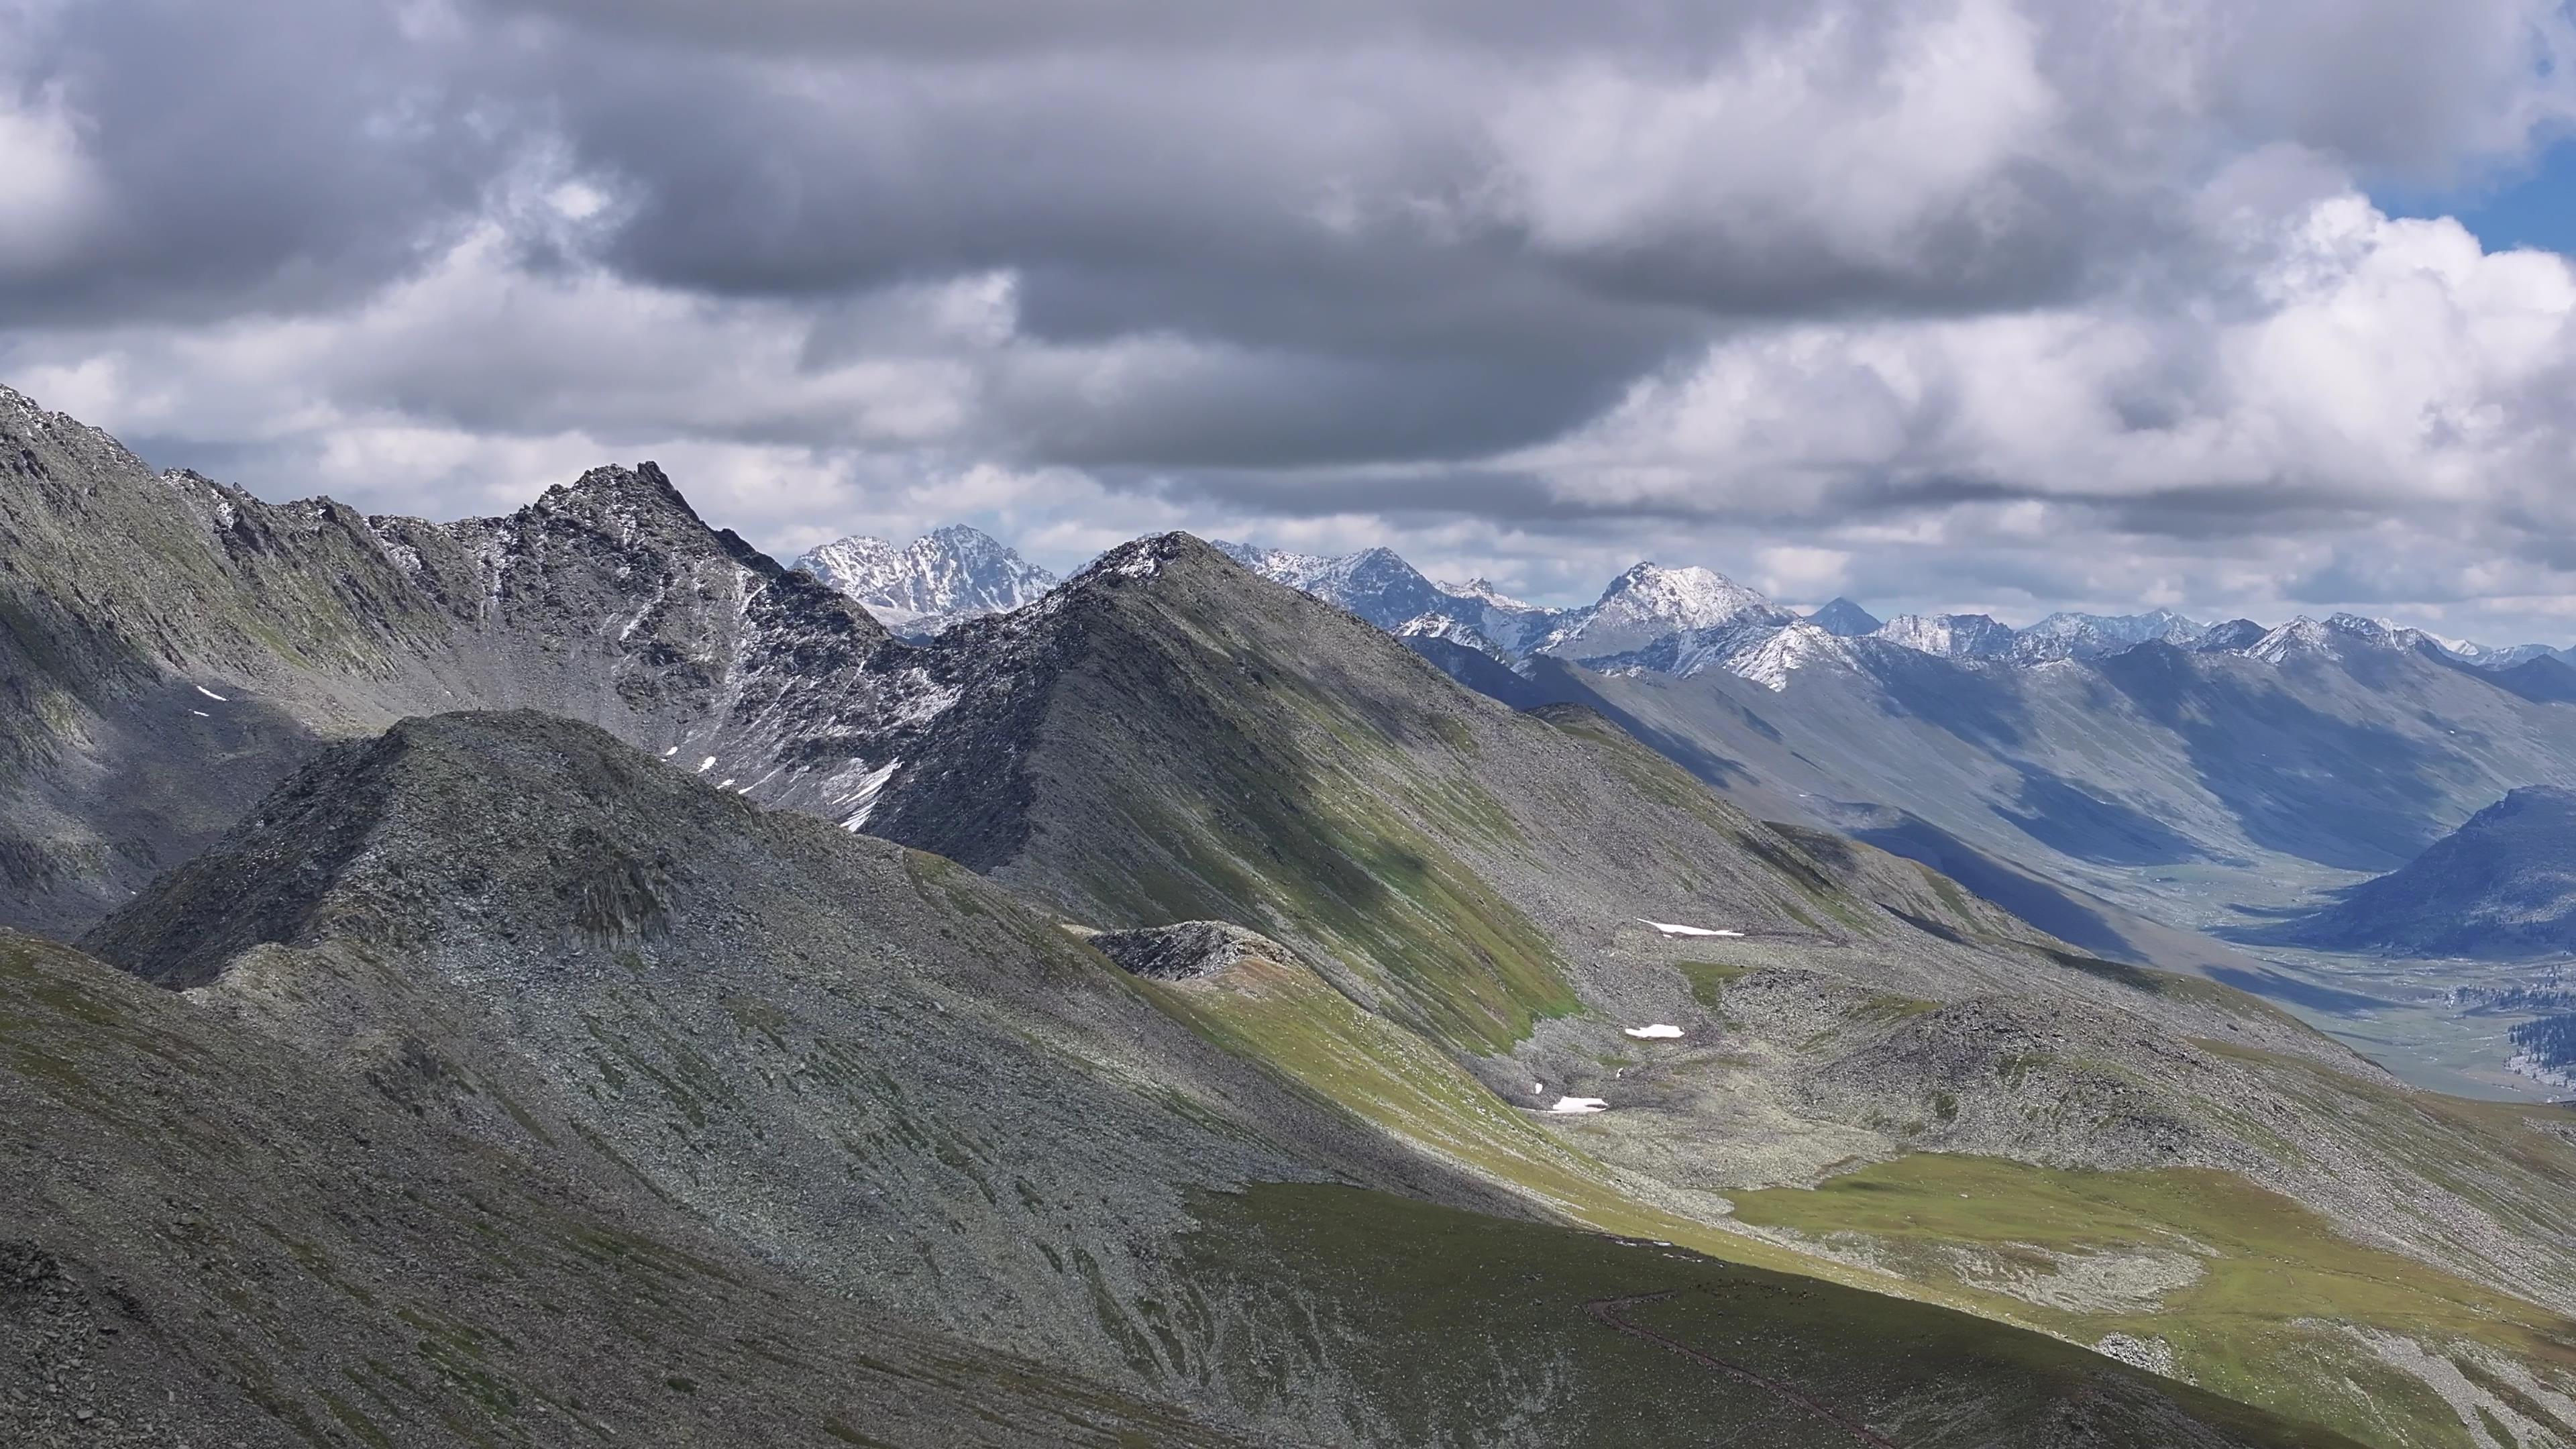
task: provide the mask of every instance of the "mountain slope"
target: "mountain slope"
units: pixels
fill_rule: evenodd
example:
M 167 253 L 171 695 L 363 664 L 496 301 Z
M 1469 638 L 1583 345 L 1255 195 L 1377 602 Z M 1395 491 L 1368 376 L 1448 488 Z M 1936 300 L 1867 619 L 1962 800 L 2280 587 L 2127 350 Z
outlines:
M 15 1185 L 0 1210 L 0 1440 L 25 1445 L 648 1443 L 1128 1444 L 1230 1442 L 1172 1409 L 947 1335 L 821 1289 L 645 1193 L 606 1194 L 560 1167 L 554 1143 L 515 1149 L 451 1128 L 441 1095 L 467 1089 L 422 1073 L 442 1043 L 413 1039 L 407 1066 L 369 1084 L 260 1031 L 52 944 L 0 930 L 0 1158 Z
M 2283 663 L 2149 642 L 2108 657 L 2028 668 L 1943 660 L 1850 639 L 1770 678 L 1533 671 L 1527 681 L 1560 698 L 1597 699 L 1710 783 L 1759 810 L 1830 826 L 1855 807 L 1901 810 L 1976 850 L 2179 929 L 2233 923 L 2233 905 L 2294 906 L 2363 872 L 2391 871 L 2510 787 L 2537 782 L 2576 783 L 2576 709 L 2519 695 L 2491 675 L 2426 651 L 2360 647 L 2290 654 Z
M 1346 1103 L 1426 1101 L 1440 1072 L 1461 1069 L 1551 1135 L 1613 1171 L 1632 1206 L 1605 1205 L 1579 1165 L 1555 1166 L 1516 1136 L 1463 1135 L 1453 1115 L 1386 1107 L 1380 1119 L 1425 1149 L 1602 1221 L 1641 1202 L 1683 1223 L 1723 1222 L 1709 1194 L 1824 1177 L 1910 1152 L 1988 1153 L 2028 1163 L 2156 1173 L 2205 1166 L 2316 1206 L 2353 1239 L 2439 1266 L 2424 1289 L 2427 1306 L 2458 1294 L 2537 1293 L 2552 1305 L 2576 1301 L 2576 1267 L 2549 1234 L 2533 1235 L 2542 1205 L 2576 1178 L 2576 1158 L 2521 1123 L 2421 1132 L 2410 1099 L 2370 1067 L 2251 999 L 2204 983 L 2092 961 L 2038 935 L 1919 868 L 1821 833 L 1755 823 L 1596 714 L 1543 708 L 1533 715 L 1473 700 L 1362 621 L 1242 573 L 1214 551 L 1177 535 L 1108 554 L 1037 609 L 947 637 L 997 666 L 917 738 L 869 828 L 953 855 L 1090 926 L 1148 926 L 1171 920 L 1225 920 L 1282 942 L 1358 1009 L 1274 987 L 1198 992 L 1172 1002 L 1239 1051 Z M 2343 1351 L 2288 1324 L 2222 1330 L 2196 1350 L 2256 1382 L 2273 1354 Z M 2300 1146 L 2255 1123 L 2297 1121 Z M 2520 1310 L 2536 1334 L 2558 1320 L 2546 1309 Z M 2400 1334 L 2422 1331 L 2412 1314 L 2379 1321 Z M 1722 1254 L 1724 1242 L 1654 1231 Z
M 522 1152 L 550 1151 L 602 1189 L 681 1205 L 775 1263 L 911 1316 L 1112 1378 L 1153 1374 L 1130 1361 L 1149 1326 L 1099 1315 L 1095 1291 L 1165 1302 L 1175 1290 L 1132 1244 L 1178 1230 L 1186 1189 L 1318 1176 L 1414 1188 L 1461 1202 L 1495 1200 L 1418 1169 L 1169 1022 L 1102 958 L 956 867 L 792 813 L 766 812 L 569 720 L 518 712 L 406 721 L 377 740 L 334 747 L 291 780 L 219 848 L 182 867 L 85 937 L 87 948 L 160 984 L 210 989 L 209 1009 L 233 1011 Z M 946 1223 L 943 1233 L 888 1235 L 905 1223 Z
M 390 639 L 377 675 L 245 644 L 241 669 L 334 729 L 401 690 L 524 691 L 592 713 L 670 763 L 654 765 L 573 728 L 436 722 L 325 760 L 216 852 L 138 901 L 93 939 L 139 969 L 177 982 L 507 1148 L 543 1139 L 601 1192 L 648 1192 L 815 1280 L 1214 1414 L 1245 1412 L 1222 1349 L 1234 1319 L 1181 1320 L 1189 1283 L 1163 1252 L 1197 1185 L 1219 1194 L 1275 1178 L 1380 1184 L 1861 1282 L 2124 1352 L 2159 1309 L 2054 1294 L 1946 1251 L 1857 1262 L 1832 1234 L 1735 1218 L 1731 1196 L 1981 1156 L 2007 1201 L 2042 1173 L 2078 1169 L 2138 1180 L 2151 1224 L 2199 1172 L 2307 1205 L 2390 1292 L 2330 1314 L 2186 1313 L 2174 1366 L 2381 1442 L 2440 1442 L 2446 1399 L 2389 1427 L 2304 1397 L 2295 1364 L 2374 1374 L 2375 1343 L 2474 1342 L 2482 1372 L 2547 1370 L 2576 1287 L 2552 1214 L 2576 1180 L 2559 1126 L 2415 1096 L 2248 997 L 2076 953 L 1925 870 L 1805 825 L 1762 825 L 1638 741 L 1648 738 L 1733 788 L 1829 737 L 1763 719 L 1847 670 L 1885 670 L 1929 709 L 1877 725 L 2018 748 L 2026 723 L 1996 699 L 1921 692 L 1948 678 L 2103 679 L 2101 670 L 1959 666 L 1873 639 L 1835 647 L 1728 704 L 1743 753 L 1682 749 L 1640 709 L 1512 711 L 1475 699 L 1386 635 L 1178 536 L 1131 544 L 1034 606 L 906 647 L 812 582 L 740 556 L 648 471 L 602 470 L 515 519 L 446 527 L 367 519 L 363 538 L 440 617 L 423 644 L 350 608 L 333 638 Z M 1250 957 L 1174 982 L 1129 979 L 1059 926 L 1146 928 L 1216 920 L 1269 936 L 1292 961 Z M 2009 826 L 2134 855 L 2173 849 L 2144 810 L 2019 771 Z M 1274 1415 L 1310 1435 L 1371 1403 L 1361 1371 L 1338 1366 Z M 1112 1183 L 1095 1202 L 1021 1197 L 989 1151 Z M 923 1240 L 884 1244 L 844 1231 L 879 1195 Z M 137 631 L 68 585 L 40 600 L 118 640 Z M 943 851 L 1001 886 L 849 834 L 860 827 Z M 2385 651 L 2235 670 L 2408 668 Z M 202 597 L 240 614 L 258 581 L 217 575 Z M 2108 1250 L 2114 1276 L 2162 1261 L 2133 1234 Z M 1070 1147 L 1093 1098 L 1114 1141 Z M 883 1098 L 852 1064 L 876 1058 L 902 1068 Z M 765 816 L 742 796 L 823 817 Z M 2344 1259 L 2301 1236 L 2321 1272 Z
M 298 1340 L 259 1365 L 256 1394 L 220 1381 L 198 1395 L 258 1443 L 288 1437 L 268 1416 L 367 1414 L 401 1437 L 438 1441 L 400 1380 L 437 1375 L 477 1402 L 446 1409 L 448 1436 L 550 1439 L 549 1418 L 675 1441 L 774 1382 L 730 1433 L 929 1445 L 968 1438 L 943 1417 L 981 1400 L 995 1416 L 974 1442 L 1203 1442 L 1225 1425 L 1268 1442 L 1659 1443 L 1711 1429 L 1788 1445 L 1848 1443 L 1860 1421 L 1930 1444 L 2319 1445 L 2343 1443 L 2017 1328 L 1672 1249 L 1470 1213 L 1437 1200 L 1524 1209 L 1213 1043 L 1164 993 L 1267 991 L 1310 977 L 1255 937 L 1177 933 L 1230 948 L 1222 964 L 1143 981 L 946 862 L 746 803 L 568 720 L 490 713 L 407 721 L 377 741 L 333 748 L 262 806 L 259 818 L 94 932 L 92 944 L 158 981 L 195 984 L 189 1003 L 110 981 L 58 951 L 23 999 L 0 971 L 15 1047 L 0 1063 L 7 1136 L 45 1119 L 23 1096 L 100 1104 L 128 1014 L 156 1023 L 133 1057 L 184 1063 L 190 1107 L 32 1138 L 122 1160 L 191 1206 L 179 1254 L 88 1199 L 14 1226 L 136 1294 L 138 1322 L 158 1320 L 229 1280 L 173 1276 L 208 1253 L 263 1282 L 199 1357 L 228 1367 L 292 1331 Z M 417 1282 L 492 1233 L 502 1284 L 431 1311 L 382 1294 L 392 1258 Z M 214 1176 L 169 1149 L 176 1130 L 218 1155 L 238 1133 L 298 1166 Z M 381 1196 L 426 1222 L 359 1243 L 338 1222 Z M 569 1273 L 644 1288 L 637 1306 L 546 1297 Z M 314 1114 L 310 1127 L 229 1108 L 281 1092 Z M 404 1154 L 422 1140 L 475 1169 L 452 1184 Z M 150 1413 L 150 1377 L 110 1392 L 119 1419 Z M 585 1227 L 586 1215 L 653 1225 L 665 1238 Z M 1727 1356 L 1707 1372 L 1674 1373 L 1675 1356 Z M 865 1371 L 808 1381 L 855 1350 Z M 384 1319 L 424 1326 L 417 1353 Z M 1572 1173 L 1593 1170 L 1519 1127 Z M 681 1410 L 628 1430 L 671 1393 Z M 760 1325 L 724 1337 L 732 1304 Z M 566 1225 L 520 1205 L 542 1192 Z M 589 1352 L 624 1360 L 580 1378 Z M 1017 1370 L 1015 1345 L 1056 1367 Z
M 2538 785 L 2512 791 L 2397 870 L 2348 888 L 2336 902 L 2308 915 L 2240 931 L 2240 938 L 2332 950 L 2373 951 L 2407 955 L 2506 958 L 2553 954 L 2576 948 L 2576 790 Z

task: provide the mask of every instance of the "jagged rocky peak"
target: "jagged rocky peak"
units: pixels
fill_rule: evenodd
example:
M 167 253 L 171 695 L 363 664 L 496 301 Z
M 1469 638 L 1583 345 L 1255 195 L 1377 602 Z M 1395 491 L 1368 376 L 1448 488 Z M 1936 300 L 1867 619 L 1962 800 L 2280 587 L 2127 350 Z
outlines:
M 941 526 L 901 547 L 881 538 L 854 535 L 817 547 L 798 557 L 793 565 L 849 597 L 890 628 L 918 636 L 932 634 L 960 620 L 1017 609 L 1036 600 L 1058 585 L 1057 577 L 974 527 L 953 524 Z
M 1807 615 L 1806 623 L 1837 637 L 1857 637 L 1876 633 L 1885 623 L 1864 607 L 1847 597 L 1839 596 Z
M 2340 638 L 2350 636 L 2310 617 L 2302 615 L 2269 631 L 2242 650 L 2245 654 L 2269 663 L 2279 663 L 2296 656 L 2315 654 L 2334 656 L 2338 654 Z
M 550 485 L 534 504 L 541 509 L 590 506 L 640 505 L 671 509 L 696 521 L 697 514 L 658 464 L 649 460 L 634 466 L 604 465 L 589 468 L 571 483 Z
M 1723 662 L 1727 671 L 1777 692 L 1785 691 L 1793 674 L 1800 670 L 1829 665 L 1857 668 L 1859 663 L 1848 637 L 1817 624 L 1810 619 L 1782 627 Z

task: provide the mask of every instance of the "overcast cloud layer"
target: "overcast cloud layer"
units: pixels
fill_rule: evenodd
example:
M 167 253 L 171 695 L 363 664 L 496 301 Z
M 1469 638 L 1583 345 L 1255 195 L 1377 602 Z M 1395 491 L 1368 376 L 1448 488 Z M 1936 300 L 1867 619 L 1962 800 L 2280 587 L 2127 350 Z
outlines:
M 1429 567 L 1571 599 L 1638 557 L 1709 564 L 1798 603 L 1849 591 L 1876 607 L 2173 607 L 2270 619 L 2346 606 L 2502 642 L 2576 639 L 2576 273 L 2558 253 L 2489 251 L 2456 222 L 2384 215 L 2372 192 L 2462 193 L 2506 175 L 2576 127 L 2576 24 L 2559 0 L 1597 0 L 1321 0 L 1297 7 L 1221 0 L 410 0 L 0 0 L 0 381 L 118 433 L 157 463 L 194 465 L 274 498 L 325 491 L 373 510 L 445 516 L 510 508 L 594 462 L 659 457 L 703 511 L 782 554 L 835 535 L 974 520 L 1058 567 L 1134 533 L 1171 526 L 1325 551 L 1388 541 Z

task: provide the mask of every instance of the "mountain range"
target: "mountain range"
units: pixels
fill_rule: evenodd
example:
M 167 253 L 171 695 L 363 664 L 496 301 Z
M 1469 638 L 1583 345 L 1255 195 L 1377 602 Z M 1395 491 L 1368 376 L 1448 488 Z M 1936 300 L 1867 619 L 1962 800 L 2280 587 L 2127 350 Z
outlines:
M 1546 608 L 1513 598 L 1486 580 L 1437 583 L 1385 547 L 1339 556 L 1310 555 L 1221 541 L 1213 546 L 1257 573 L 1335 604 L 1394 634 L 1446 640 L 1515 663 L 1540 654 L 1613 667 L 1688 674 L 1716 667 L 1769 682 L 1779 676 L 1778 659 L 1811 655 L 1812 641 L 1777 640 L 1776 633 L 1800 622 L 1839 639 L 1872 638 L 1943 658 L 2034 664 L 2106 658 L 2150 642 L 2279 662 L 2294 655 L 2358 647 L 2432 650 L 2477 667 L 2503 671 L 2538 659 L 2567 660 L 2566 652 L 2537 644 L 2494 649 L 2351 614 L 2296 619 L 2274 629 L 2241 619 L 2208 626 L 2163 608 L 2125 616 L 2060 611 L 2018 630 L 1981 614 L 1903 615 L 1884 620 L 1842 596 L 1802 616 L 1709 569 L 1641 563 L 1611 583 L 1591 606 Z M 852 536 L 809 550 L 790 563 L 854 600 L 879 622 L 909 638 L 926 638 L 966 619 L 1020 608 L 1056 586 L 1057 577 L 972 527 L 952 523 L 899 547 L 875 537 Z
M 1584 1443 L 2409 1445 L 2564 1435 L 2576 1409 L 2576 1258 L 2557 1222 L 2576 1177 L 2576 1117 L 2416 1091 L 2287 1014 L 2215 979 L 2116 960 L 1870 838 L 1922 845 L 1903 817 L 1793 804 L 1790 769 L 2038 759 L 2041 701 L 2011 714 L 1991 681 L 2045 681 L 2067 705 L 2145 660 L 2210 681 L 2486 691 L 2496 729 L 2554 710 L 2461 663 L 2385 647 L 2272 663 L 2157 644 L 2049 669 L 1958 662 L 1814 627 L 1702 570 L 1637 568 L 1577 617 L 1435 585 L 1463 640 L 1316 596 L 1392 597 L 1400 559 L 1319 570 L 1294 589 L 1185 534 L 1123 544 L 1028 604 L 903 640 L 845 594 L 702 521 L 655 466 L 596 468 L 505 518 L 429 524 L 154 472 L 107 436 L 0 392 L 0 1024 L 0 1150 L 24 1191 L 0 1202 L 0 1349 L 27 1372 L 0 1392 L 0 1427 L 26 1442 Z M 2072 766 L 2026 781 L 2002 830 L 2151 859 L 2193 836 L 2087 793 Z M 1690 659 L 1825 638 L 1862 663 L 1784 659 L 1782 689 Z M 1471 660 L 1544 696 L 1524 707 L 1460 685 Z M 1754 708 L 1823 707 L 1841 679 L 1843 724 L 1773 723 Z M 2134 715 L 2173 734 L 2228 698 L 2148 706 Z
M 1461 682 L 1520 708 L 1565 701 L 1598 708 L 1749 810 L 1847 831 L 1960 876 L 1993 901 L 2118 958 L 2218 971 L 2242 983 L 2284 985 L 2255 963 L 2213 952 L 2203 930 L 2245 921 L 2404 862 L 2509 788 L 2576 781 L 2576 671 L 2552 649 L 2483 650 L 2347 613 L 2268 628 L 2244 619 L 2206 626 L 2165 610 L 2120 617 L 2061 613 L 2016 631 L 1979 614 L 1878 619 L 1845 598 L 1804 619 L 1706 570 L 1634 567 L 1589 607 L 1543 615 L 1503 640 L 1465 621 L 1459 590 L 1442 590 L 1379 549 L 1364 577 L 1320 559 L 1287 568 L 1276 556 L 1237 550 L 1253 566 L 1390 629 Z

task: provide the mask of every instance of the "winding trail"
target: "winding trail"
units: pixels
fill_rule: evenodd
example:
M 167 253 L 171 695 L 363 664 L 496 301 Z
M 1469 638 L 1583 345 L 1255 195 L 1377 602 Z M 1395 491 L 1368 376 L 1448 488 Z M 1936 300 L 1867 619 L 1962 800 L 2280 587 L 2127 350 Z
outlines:
M 1652 1342 L 1803 1408 L 1851 1434 L 1856 1440 L 1879 1449 L 1901 1449 L 1895 1442 L 1860 1423 L 1842 1415 L 1795 1388 L 1620 1318 L 1618 1310 L 1629 1305 L 1654 1302 L 1674 1297 L 1679 1289 L 1659 1292 L 1593 1300 L 1584 1305 L 1591 1315 L 1614 1330 Z

